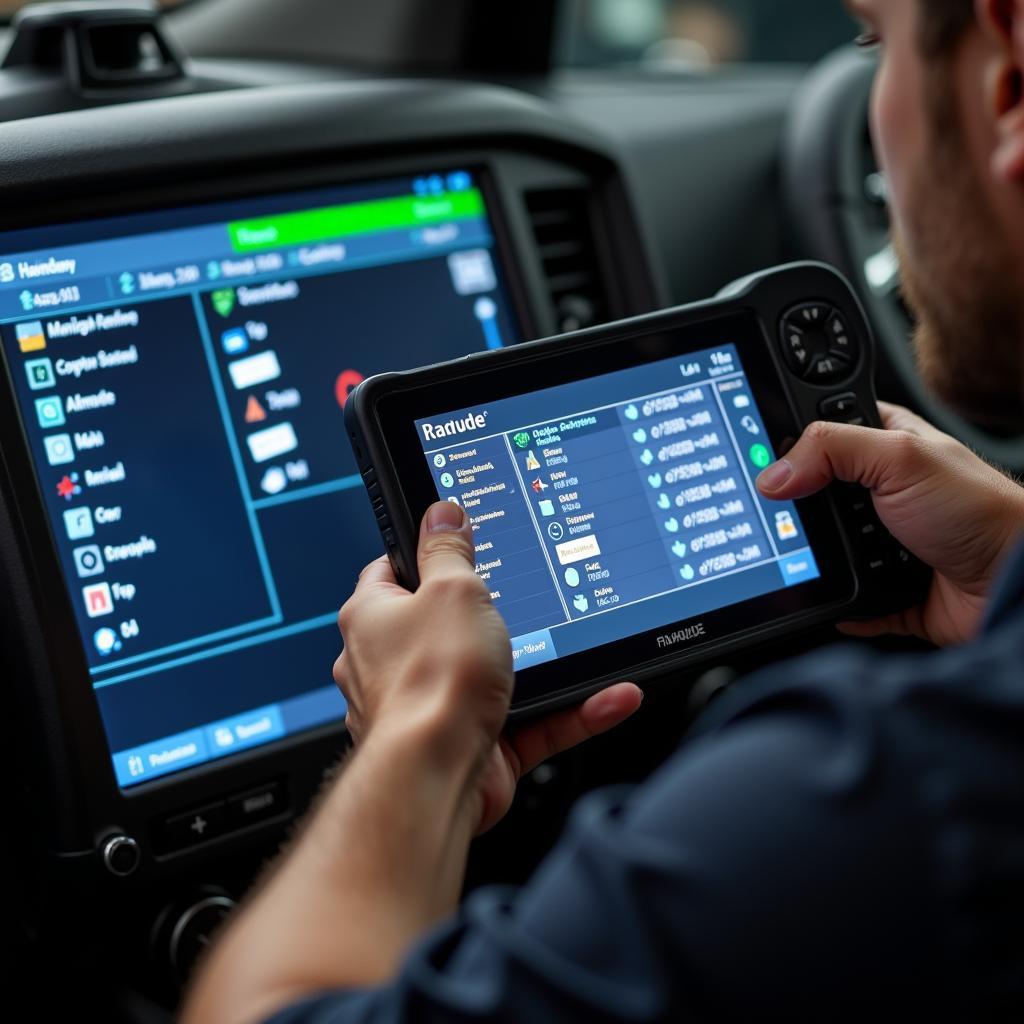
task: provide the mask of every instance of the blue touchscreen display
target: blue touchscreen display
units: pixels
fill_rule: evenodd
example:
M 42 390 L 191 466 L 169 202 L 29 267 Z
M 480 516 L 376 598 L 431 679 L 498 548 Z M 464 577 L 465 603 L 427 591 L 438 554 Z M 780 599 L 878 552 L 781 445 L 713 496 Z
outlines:
M 816 579 L 820 574 L 795 505 L 761 500 L 753 478 L 776 458 L 737 349 L 727 345 L 417 421 L 417 428 L 439 495 L 464 506 L 473 523 L 478 571 L 510 629 L 517 671 Z
M 126 787 L 344 717 L 345 707 L 329 673 L 339 647 L 335 613 L 364 563 L 381 552 L 380 537 L 344 432 L 343 407 L 354 385 L 370 374 L 449 359 L 517 339 L 480 183 L 473 172 L 454 171 L 0 235 L 0 331 L 2 348 L 119 782 Z

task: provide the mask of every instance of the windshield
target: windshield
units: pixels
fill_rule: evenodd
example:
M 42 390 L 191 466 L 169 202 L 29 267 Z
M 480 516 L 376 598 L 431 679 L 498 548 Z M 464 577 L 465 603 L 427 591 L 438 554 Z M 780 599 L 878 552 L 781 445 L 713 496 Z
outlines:
M 570 0 L 562 63 L 579 67 L 619 65 L 703 68 L 738 62 L 810 64 L 854 37 L 857 27 L 838 0 Z

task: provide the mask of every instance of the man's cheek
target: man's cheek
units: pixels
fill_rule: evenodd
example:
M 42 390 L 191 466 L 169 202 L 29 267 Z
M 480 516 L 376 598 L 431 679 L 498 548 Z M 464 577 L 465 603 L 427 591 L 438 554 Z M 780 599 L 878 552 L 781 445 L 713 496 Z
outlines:
M 918 124 L 909 107 L 908 96 L 909 90 L 889 60 L 884 60 L 877 76 L 872 96 L 871 111 L 872 138 L 879 163 L 886 176 L 893 216 L 897 223 L 903 223 L 907 200 L 906 187 L 911 148 Z

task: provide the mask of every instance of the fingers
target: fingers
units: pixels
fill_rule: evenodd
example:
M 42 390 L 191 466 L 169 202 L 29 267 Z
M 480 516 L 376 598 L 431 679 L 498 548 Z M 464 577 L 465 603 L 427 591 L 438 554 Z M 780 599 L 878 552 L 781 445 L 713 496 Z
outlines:
M 940 440 L 948 437 L 927 421 L 904 407 L 890 403 L 879 402 L 878 407 L 885 429 L 889 431 L 902 431 L 914 434 L 932 440 Z
M 758 477 L 757 487 L 765 497 L 775 500 L 793 500 L 816 493 L 835 480 L 860 484 L 871 490 L 883 490 L 889 481 L 894 481 L 901 488 L 908 485 L 921 468 L 921 438 L 908 430 L 890 431 L 817 421 L 810 425 L 786 457 L 768 468 Z
M 398 584 L 389 560 L 385 555 L 368 564 L 361 572 L 354 591 L 339 611 L 338 620 L 339 629 L 345 634 L 356 609 L 366 606 L 371 601 L 383 596 L 408 595 L 407 591 Z
M 397 584 L 393 569 L 387 555 L 383 555 L 366 565 L 360 573 L 356 590 L 369 588 L 384 584 Z
M 846 622 L 838 624 L 837 629 L 847 636 L 862 639 L 870 639 L 885 636 L 912 636 L 927 640 L 927 635 L 922 608 L 916 607 L 908 610 L 865 622 Z
M 901 616 L 894 615 L 864 622 L 845 622 L 837 624 L 837 630 L 845 635 L 853 638 L 868 639 L 892 635 L 903 636 L 909 635 Z
M 877 432 L 867 428 L 821 422 L 812 424 L 785 457 L 766 469 L 757 479 L 757 487 L 766 498 L 789 499 L 815 493 L 837 479 L 858 483 L 866 471 L 865 452 L 872 445 L 870 435 Z
M 474 543 L 469 518 L 461 506 L 450 502 L 438 502 L 429 508 L 422 522 L 417 556 L 421 585 L 436 579 L 442 579 L 473 572 L 475 567 Z
M 639 708 L 643 698 L 642 691 L 633 683 L 620 683 L 593 695 L 582 705 L 548 717 L 509 736 L 507 741 L 519 760 L 520 774 L 527 773 L 549 758 L 611 729 L 629 717 Z
M 878 408 L 884 426 L 886 430 L 903 429 L 911 429 L 924 421 L 904 407 L 896 404 L 878 401 Z

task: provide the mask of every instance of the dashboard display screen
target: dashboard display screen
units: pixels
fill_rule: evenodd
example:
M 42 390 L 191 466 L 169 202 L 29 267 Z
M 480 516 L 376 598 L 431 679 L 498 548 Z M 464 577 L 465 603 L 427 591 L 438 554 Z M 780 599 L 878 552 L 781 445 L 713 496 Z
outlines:
M 474 527 L 478 573 L 487 583 L 511 634 L 516 670 L 525 669 L 818 579 L 821 575 L 795 504 L 761 500 L 752 481 L 776 457 L 737 346 L 728 344 L 415 421 L 438 495 L 465 507 Z M 671 648 L 674 637 L 658 639 Z
M 341 718 L 346 708 L 329 675 L 339 647 L 335 613 L 365 562 L 380 552 L 380 538 L 345 435 L 342 409 L 351 390 L 366 375 L 453 358 L 518 340 L 480 183 L 473 172 L 458 171 L 0 234 L 0 329 L 3 351 L 119 782 L 124 788 Z

